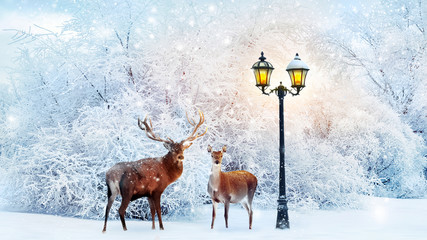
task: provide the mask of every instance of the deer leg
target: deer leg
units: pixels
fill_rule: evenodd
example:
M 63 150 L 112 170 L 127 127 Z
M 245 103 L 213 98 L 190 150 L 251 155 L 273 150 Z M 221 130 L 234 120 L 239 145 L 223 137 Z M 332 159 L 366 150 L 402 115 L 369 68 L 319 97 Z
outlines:
M 105 218 L 104 227 L 102 233 L 106 232 L 106 230 L 107 222 L 110 210 L 113 203 L 118 193 L 116 193 L 118 192 L 113 190 L 113 193 L 111 190 L 109 185 L 107 183 L 108 193 L 107 191 L 108 202 L 106 207 Z
M 252 229 L 252 225 L 253 213 L 252 209 L 250 206 L 249 220 L 249 229 Z
M 247 203 L 245 202 L 241 202 L 241 204 L 248 212 L 249 214 L 249 208 Z
M 160 230 L 164 230 L 163 223 L 162 225 L 161 209 L 160 198 L 161 200 L 161 195 L 157 195 L 159 196 L 154 196 L 154 203 L 157 213 L 159 224 L 159 226 Z
M 130 203 L 130 198 L 122 196 L 122 200 L 121 205 L 119 209 L 119 214 L 123 229 L 125 231 L 127 230 L 125 220 L 125 213 L 129 203 Z
M 224 203 L 224 215 L 226 228 L 228 228 L 228 218 L 229 204 L 230 204 L 229 200 L 226 200 Z
M 248 194 L 247 205 L 248 207 L 247 208 L 249 215 L 249 229 L 252 229 L 252 222 L 253 216 L 252 203 L 255 192 L 255 189 L 251 190 L 250 190 Z
M 212 230 L 214 226 L 214 222 L 216 215 L 217 202 L 213 199 L 212 200 L 212 207 L 213 205 L 212 218 L 211 228 Z
M 243 207 L 247 210 L 249 217 L 249 229 L 251 229 L 252 221 L 252 210 L 250 205 L 246 202 L 243 202 L 241 203 Z
M 247 203 L 245 203 L 243 204 L 247 211 L 248 211 L 249 219 L 249 229 L 252 229 L 252 221 L 253 213 L 252 209 L 251 204 Z
M 151 214 L 152 218 L 152 228 L 154 231 L 155 227 L 155 207 L 153 199 L 151 197 L 149 198 L 148 199 L 150 207 Z

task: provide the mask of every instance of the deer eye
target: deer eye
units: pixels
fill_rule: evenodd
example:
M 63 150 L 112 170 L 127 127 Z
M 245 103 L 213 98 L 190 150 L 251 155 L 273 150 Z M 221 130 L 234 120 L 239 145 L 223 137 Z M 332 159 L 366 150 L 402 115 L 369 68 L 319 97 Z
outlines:
M 179 160 L 183 160 L 184 158 L 184 156 L 183 155 L 179 155 L 178 158 Z

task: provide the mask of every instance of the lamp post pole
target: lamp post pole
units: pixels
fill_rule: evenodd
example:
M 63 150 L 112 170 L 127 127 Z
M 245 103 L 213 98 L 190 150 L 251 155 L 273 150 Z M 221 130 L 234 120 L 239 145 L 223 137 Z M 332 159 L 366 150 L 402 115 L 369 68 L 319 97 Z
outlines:
M 267 62 L 262 51 L 259 61 L 252 65 L 256 81 L 256 86 L 261 89 L 263 94 L 268 95 L 273 92 L 275 92 L 279 99 L 279 120 L 280 140 L 280 144 L 279 148 L 280 156 L 279 181 L 279 193 L 277 215 L 276 228 L 281 229 L 286 229 L 290 228 L 289 221 L 286 192 L 285 167 L 285 147 L 284 124 L 284 97 L 289 93 L 293 96 L 299 95 L 300 90 L 305 87 L 305 80 L 309 67 L 302 61 L 297 53 L 293 61 L 290 62 L 286 69 L 290 75 L 292 87 L 297 91 L 295 93 L 283 86 L 281 81 L 279 86 L 267 93 L 266 90 L 269 87 L 271 74 L 274 69 L 273 65 L 271 63 Z
M 284 98 L 286 94 L 285 88 L 280 81 L 280 84 L 277 89 L 277 93 L 279 100 L 279 117 L 280 139 L 280 144 L 279 148 L 280 154 L 280 161 L 279 184 L 279 197 L 278 202 L 276 228 L 283 229 L 290 228 L 289 223 L 288 209 L 287 205 L 286 190 L 285 167 L 285 149 L 284 126 Z

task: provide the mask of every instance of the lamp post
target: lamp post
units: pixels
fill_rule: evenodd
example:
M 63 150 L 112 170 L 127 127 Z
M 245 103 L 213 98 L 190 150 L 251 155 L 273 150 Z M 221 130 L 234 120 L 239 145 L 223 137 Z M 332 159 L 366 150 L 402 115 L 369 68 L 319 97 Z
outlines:
M 281 81 L 279 86 L 271 90 L 270 93 L 266 93 L 266 89 L 269 87 L 271 75 L 274 68 L 271 63 L 267 62 L 263 52 L 261 54 L 260 61 L 256 62 L 252 67 L 256 80 L 256 86 L 261 90 L 263 94 L 268 95 L 273 92 L 276 93 L 279 99 L 279 118 L 280 140 L 280 145 L 279 149 L 280 155 L 279 188 L 278 209 L 277 215 L 276 228 L 285 229 L 290 227 L 289 221 L 286 192 L 285 167 L 285 149 L 284 126 L 284 122 L 283 117 L 284 110 L 283 98 L 289 93 L 293 96 L 299 95 L 299 93 L 305 86 L 305 80 L 309 67 L 302 61 L 297 53 L 294 59 L 289 64 L 286 69 L 288 72 L 291 79 L 291 87 L 295 89 L 297 93 L 295 93 L 283 86 Z

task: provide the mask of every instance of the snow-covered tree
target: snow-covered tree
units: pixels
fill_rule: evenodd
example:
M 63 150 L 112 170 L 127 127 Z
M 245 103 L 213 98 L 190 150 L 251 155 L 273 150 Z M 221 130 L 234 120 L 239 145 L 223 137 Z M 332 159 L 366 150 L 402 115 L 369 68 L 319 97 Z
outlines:
M 427 27 L 426 16 L 427 4 L 420 0 L 405 1 L 401 0 L 386 1 L 382 0 L 360 1 L 353 3 L 342 10 L 343 20 L 340 24 L 332 24 L 327 31 L 323 32 L 319 40 L 321 41 L 320 49 L 328 51 L 328 61 L 323 61 L 331 68 L 346 69 L 350 68 L 354 69 L 351 77 L 359 79 L 360 84 L 356 86 L 372 93 L 388 104 L 401 116 L 402 120 L 409 124 L 416 133 L 427 139 L 426 130 L 426 98 L 425 94 L 427 90 L 426 69 L 426 54 L 427 40 L 426 31 Z

